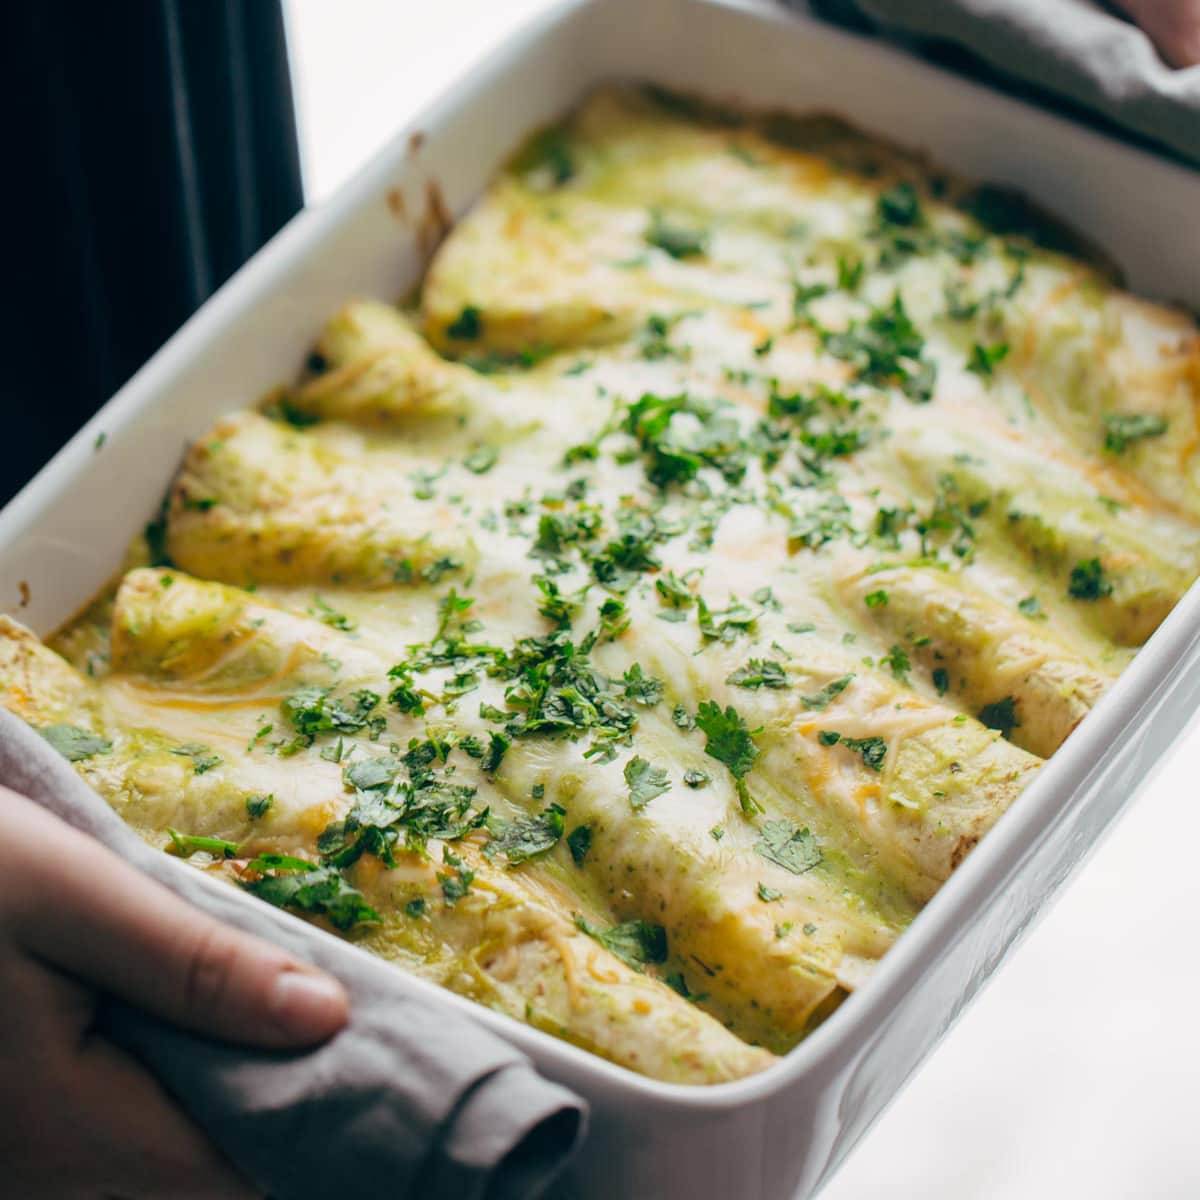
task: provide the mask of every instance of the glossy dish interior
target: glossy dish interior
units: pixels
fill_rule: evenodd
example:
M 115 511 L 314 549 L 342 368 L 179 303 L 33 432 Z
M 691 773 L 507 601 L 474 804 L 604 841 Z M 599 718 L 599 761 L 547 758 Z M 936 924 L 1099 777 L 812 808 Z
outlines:
M 123 817 L 154 843 L 474 999 L 660 1080 L 705 1084 L 750 1075 L 796 1043 L 855 987 L 1090 708 L 1195 578 L 1200 547 L 1196 463 L 1200 346 L 1191 316 L 1123 293 L 1067 233 L 999 193 L 965 183 L 829 118 L 739 114 L 651 89 L 604 89 L 560 126 L 536 134 L 440 248 L 412 305 L 352 301 L 327 324 L 301 377 L 192 444 L 159 520 L 135 544 L 120 583 L 46 645 L 7 620 L 0 649 L 2 702 L 45 732 Z

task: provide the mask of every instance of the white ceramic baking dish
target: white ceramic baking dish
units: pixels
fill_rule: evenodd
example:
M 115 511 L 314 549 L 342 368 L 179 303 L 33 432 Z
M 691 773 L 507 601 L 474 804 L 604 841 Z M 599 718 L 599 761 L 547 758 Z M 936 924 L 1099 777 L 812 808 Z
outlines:
M 296 219 L 197 314 L 0 515 L 0 606 L 44 634 L 70 616 L 114 574 L 131 533 L 153 513 L 188 439 L 297 369 L 323 320 L 351 295 L 400 296 L 418 278 L 437 222 L 463 212 L 522 133 L 564 111 L 596 82 L 616 77 L 646 78 L 756 105 L 833 111 L 974 176 L 1016 185 L 1065 217 L 1108 251 L 1137 290 L 1200 307 L 1200 176 L 965 82 L 882 47 L 784 13 L 709 0 L 563 0 L 430 106 L 332 200 Z M 473 1014 L 531 1054 L 544 1072 L 583 1093 L 593 1105 L 590 1135 L 560 1195 L 645 1200 L 769 1200 L 813 1194 L 888 1103 L 1164 755 L 1200 702 L 1200 592 L 1193 588 L 1104 700 L 890 952 L 871 980 L 794 1052 L 757 1078 L 701 1090 L 654 1083 L 413 978 L 413 990 Z

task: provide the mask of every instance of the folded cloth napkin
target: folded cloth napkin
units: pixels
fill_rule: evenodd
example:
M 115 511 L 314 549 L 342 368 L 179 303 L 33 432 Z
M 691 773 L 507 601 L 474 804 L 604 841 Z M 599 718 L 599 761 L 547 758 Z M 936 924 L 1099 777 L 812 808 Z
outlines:
M 199 908 L 228 923 L 268 940 L 340 978 L 351 996 L 349 1025 L 323 1046 L 293 1054 L 224 1045 L 181 1031 L 120 1002 L 106 1006 L 104 1028 L 109 1037 L 139 1057 L 241 1171 L 274 1200 L 356 1200 L 412 1196 L 427 1200 L 524 1200 L 541 1194 L 568 1159 L 583 1134 L 587 1108 L 576 1095 L 540 1077 L 522 1054 L 472 1021 L 417 995 L 399 971 L 278 910 L 245 898 L 143 842 L 39 735 L 17 718 L 0 709 L 0 780 L 94 837 Z
M 1200 164 L 1200 66 L 1174 70 L 1163 61 L 1146 35 L 1137 27 L 1094 0 L 813 0 L 811 7 L 819 13 L 839 18 L 854 10 L 879 24 L 884 32 L 933 37 L 962 46 L 995 69 L 1065 97 Z M 784 0 L 795 8 L 810 8 L 803 0 Z

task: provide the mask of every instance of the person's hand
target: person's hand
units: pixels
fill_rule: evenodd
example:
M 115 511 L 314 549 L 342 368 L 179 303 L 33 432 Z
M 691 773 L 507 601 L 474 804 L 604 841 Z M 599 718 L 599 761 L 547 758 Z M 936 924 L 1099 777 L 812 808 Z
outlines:
M 1117 0 L 1118 4 L 1152 39 L 1166 62 L 1180 68 L 1200 64 L 1200 0 Z
M 346 1022 L 348 1001 L 339 983 L 266 943 L 222 925 L 124 863 L 117 856 L 24 798 L 0 787 L 0 1193 L 15 1200 L 242 1200 L 255 1194 L 137 1061 L 92 1031 L 99 997 L 114 995 L 183 1027 L 227 1041 L 273 1048 L 299 1047 L 325 1040 Z

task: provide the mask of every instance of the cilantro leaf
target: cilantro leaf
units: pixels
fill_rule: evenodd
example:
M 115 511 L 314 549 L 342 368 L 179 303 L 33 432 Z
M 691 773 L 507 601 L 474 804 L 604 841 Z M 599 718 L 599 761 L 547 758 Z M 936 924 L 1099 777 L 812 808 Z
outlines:
M 580 825 L 571 831 L 566 840 L 572 859 L 576 866 L 581 866 L 585 860 L 591 848 L 593 837 L 592 828 L 588 825 Z
M 203 774 L 217 766 L 223 761 L 221 757 L 205 745 L 197 743 L 188 743 L 173 748 L 170 752 L 174 755 L 191 758 L 194 774 L 199 775 Z
M 640 664 L 634 663 L 624 674 L 621 687 L 622 696 L 626 699 L 646 707 L 651 707 L 657 704 L 662 698 L 664 686 L 661 681 L 651 676 L 645 675 Z
M 1069 596 L 1075 599 L 1087 601 L 1095 601 L 1112 595 L 1113 586 L 1107 577 L 1103 566 L 1097 557 L 1077 563 L 1071 570 L 1067 589 Z
M 354 733 L 383 721 L 372 716 L 381 699 L 377 693 L 364 689 L 354 691 L 345 701 L 332 697 L 328 687 L 309 686 L 300 689 L 281 702 L 281 711 L 298 735 L 294 741 L 281 749 L 282 754 L 294 753 L 312 744 L 318 734 L 330 732 Z
M 887 666 L 897 680 L 908 683 L 908 675 L 911 669 L 911 663 L 905 650 L 899 644 L 893 644 L 888 653 L 880 658 L 880 665 Z
M 481 475 L 486 473 L 494 466 L 498 459 L 498 452 L 495 447 L 482 443 L 463 459 L 463 466 L 474 474 Z
M 660 964 L 666 961 L 668 950 L 666 931 L 662 926 L 641 920 L 632 920 L 603 929 L 593 924 L 581 915 L 576 915 L 575 922 L 577 927 L 635 970 L 642 970 L 647 963 Z
M 797 875 L 803 874 L 819 865 L 822 860 L 822 852 L 815 838 L 807 828 L 800 828 L 788 819 L 764 822 L 760 830 L 760 840 L 754 844 L 754 850 L 762 857 Z
M 82 761 L 95 755 L 111 752 L 112 742 L 86 729 L 72 725 L 59 723 L 38 728 L 37 732 L 60 754 L 71 762 Z
M 326 600 L 319 595 L 314 595 L 312 605 L 309 610 L 310 614 L 314 616 L 323 623 L 331 627 L 344 632 L 353 632 L 357 627 L 357 621 L 333 608 Z
M 491 859 L 502 853 L 510 865 L 516 865 L 552 849 L 560 839 L 563 833 L 566 809 L 553 802 L 539 814 L 508 821 L 494 819 L 488 823 L 493 835 L 484 849 L 485 856 Z
M 1104 447 L 1106 451 L 1116 454 L 1122 454 L 1132 442 L 1164 435 L 1169 427 L 1166 419 L 1156 414 L 1138 413 L 1110 414 L 1104 416 Z
M 852 673 L 830 681 L 815 693 L 801 697 L 801 702 L 806 709 L 814 711 L 819 711 L 823 710 L 848 687 L 855 677 Z
M 744 779 L 761 753 L 744 720 L 732 705 L 722 710 L 720 705 L 710 699 L 700 703 L 694 723 L 706 736 L 705 752 L 710 756 L 726 765 L 734 779 L 743 810 L 749 814 L 758 807 L 749 795 Z
M 645 240 L 648 244 L 664 251 L 672 257 L 678 259 L 702 255 L 706 252 L 708 240 L 705 232 L 665 220 L 660 213 L 654 213 L 644 236 Z
M 757 627 L 757 615 L 748 606 L 735 596 L 731 596 L 728 607 L 721 610 L 711 610 L 702 597 L 697 597 L 697 622 L 704 641 L 718 641 L 725 644 L 732 643 L 738 636 L 753 634 Z
M 446 904 L 452 906 L 467 895 L 475 878 L 475 872 L 464 865 L 461 859 L 454 854 L 448 847 L 443 847 L 443 864 L 454 869 L 436 874 L 441 887 Z
M 482 315 L 478 307 L 467 305 L 461 311 L 459 315 L 446 329 L 447 337 L 458 340 L 474 340 L 479 338 L 483 328 Z
M 1011 695 L 983 706 L 978 715 L 979 720 L 987 727 L 1001 732 L 1004 737 L 1009 737 L 1015 727 L 1019 727 L 1021 723 L 1017 717 L 1015 698 Z
M 978 375 L 982 378 L 989 378 L 993 376 L 995 367 L 1008 355 L 1010 347 L 1007 343 L 1000 342 L 989 346 L 974 342 L 967 364 L 967 370 Z
M 362 893 L 347 882 L 339 870 L 280 855 L 262 855 L 250 864 L 251 869 L 264 872 L 259 880 L 244 885 L 251 894 L 278 907 L 284 907 L 311 914 L 326 916 L 335 927 L 344 932 L 361 923 L 374 923 L 380 920 L 379 914 L 366 901 Z
M 770 689 L 783 689 L 790 686 L 786 670 L 782 664 L 774 660 L 753 658 L 730 674 L 726 679 L 726 683 L 749 689 L 757 689 L 763 687 Z
M 215 837 L 182 834 L 169 826 L 167 831 L 171 841 L 169 852 L 180 857 L 186 858 L 199 851 L 210 853 L 216 857 L 228 859 L 237 856 L 240 844 Z
M 623 772 L 626 783 L 629 788 L 631 806 L 637 812 L 657 796 L 664 794 L 670 790 L 669 774 L 666 769 L 653 765 L 647 760 L 635 755 L 626 764 Z
M 273 794 L 254 794 L 246 797 L 245 806 L 248 817 L 253 820 L 261 819 L 273 806 L 275 799 Z
M 923 219 L 919 197 L 915 187 L 911 182 L 905 181 L 895 185 L 878 196 L 875 213 L 883 224 L 910 227 L 920 224 Z
M 841 741 L 847 748 L 857 752 L 862 756 L 864 764 L 869 768 L 877 772 L 881 770 L 887 751 L 887 743 L 885 739 L 878 736 L 862 738 L 851 738 L 842 736 Z
M 854 322 L 842 331 L 821 331 L 823 346 L 829 353 L 853 366 L 859 379 L 874 386 L 896 385 L 915 402 L 926 402 L 932 398 L 937 364 L 922 358 L 926 342 L 906 312 L 901 295 L 897 290 L 890 307 L 873 309 L 865 323 Z

